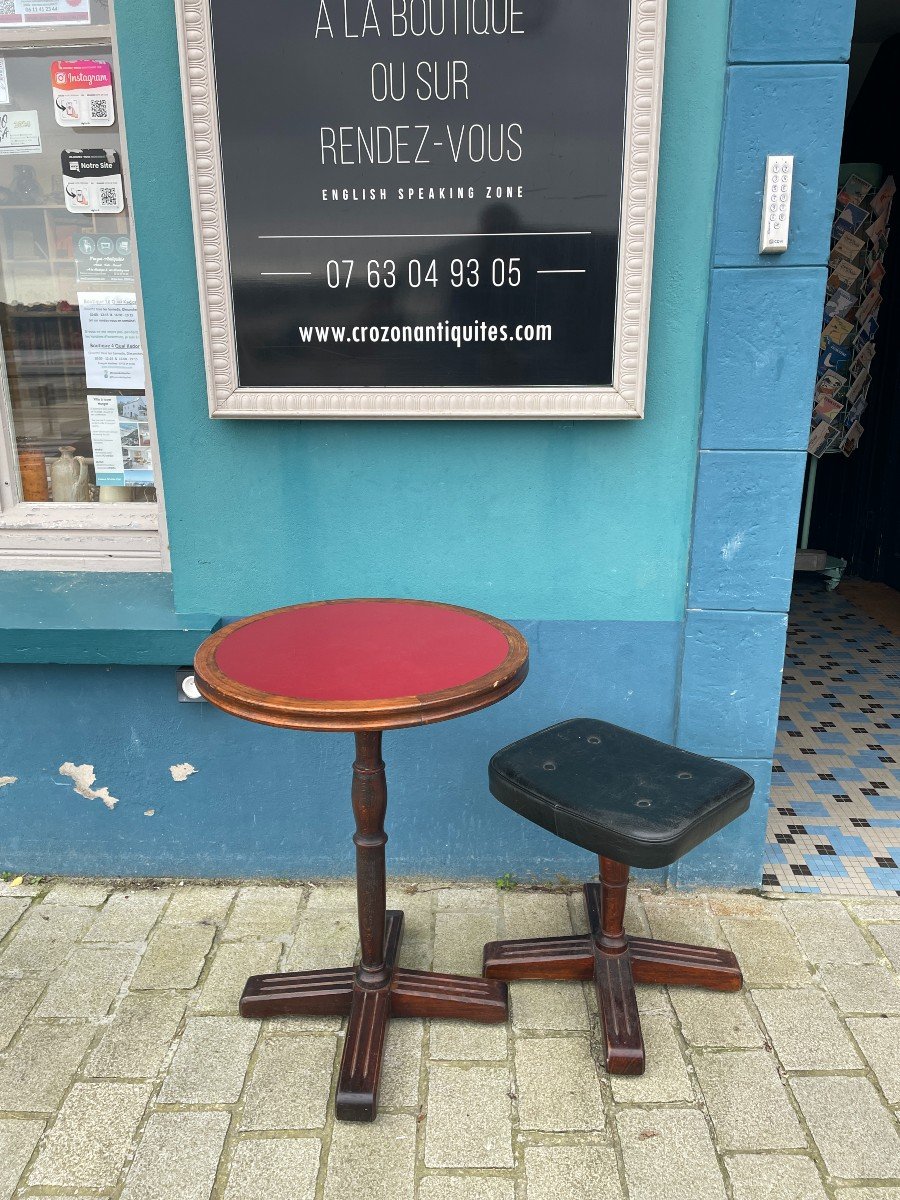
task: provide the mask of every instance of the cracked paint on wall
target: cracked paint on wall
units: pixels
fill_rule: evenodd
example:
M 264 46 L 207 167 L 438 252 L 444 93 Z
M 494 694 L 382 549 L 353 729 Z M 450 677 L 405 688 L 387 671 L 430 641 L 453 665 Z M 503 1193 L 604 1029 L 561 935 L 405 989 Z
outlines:
M 10 775 L 6 775 L 4 776 L 0 776 L 0 788 L 11 785 L 17 782 L 18 777 Z
M 183 782 L 191 775 L 195 774 L 198 770 L 191 764 L 186 762 L 179 764 L 175 764 L 169 767 L 169 770 L 173 780 L 177 782 Z
M 727 562 L 734 558 L 743 546 L 746 536 L 742 533 L 736 533 L 726 541 L 721 550 L 721 558 Z
M 59 774 L 72 779 L 75 792 L 87 799 L 100 799 L 107 808 L 111 810 L 119 803 L 119 799 L 110 795 L 108 788 L 104 787 L 95 790 L 92 786 L 96 779 L 95 771 L 91 764 L 84 764 L 77 766 L 71 762 L 66 762 L 59 767 Z

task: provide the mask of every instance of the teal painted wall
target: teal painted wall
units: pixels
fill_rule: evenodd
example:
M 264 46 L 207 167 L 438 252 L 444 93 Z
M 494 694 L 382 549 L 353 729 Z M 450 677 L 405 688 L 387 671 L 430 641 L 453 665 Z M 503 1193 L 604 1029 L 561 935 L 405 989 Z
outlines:
M 173 0 L 116 0 L 123 91 L 149 354 L 155 395 L 176 601 L 179 611 L 233 616 L 281 603 L 344 594 L 418 595 L 481 607 L 522 622 L 532 648 L 532 672 L 522 691 L 502 704 L 459 721 L 391 735 L 389 850 L 391 870 L 520 876 L 587 873 L 587 856 L 499 809 L 486 790 L 486 761 L 496 747 L 569 715 L 596 714 L 671 742 L 676 734 L 717 172 L 724 99 L 728 6 L 727 0 L 670 0 L 646 418 L 643 422 L 399 423 L 212 421 L 208 417 L 186 166 Z M 209 875 L 346 874 L 352 865 L 346 771 L 347 739 L 284 734 L 231 719 L 204 706 L 178 706 L 170 667 L 4 667 L 0 695 L 23 697 L 2 768 L 19 779 L 0 806 L 0 867 L 21 871 Z M 726 880 L 721 849 L 692 855 L 688 882 L 758 883 L 757 854 L 738 836 Z M 58 773 L 61 757 L 95 765 L 98 779 L 122 800 L 114 813 L 77 797 Z M 184 785 L 172 784 L 167 765 L 185 760 L 199 769 Z M 767 762 L 755 770 L 764 804 Z M 54 731 L 53 739 L 34 739 L 38 727 Z
M 723 101 L 728 5 L 720 0 L 670 0 L 646 420 L 640 423 L 400 423 L 212 421 L 208 417 L 185 155 L 173 2 L 117 0 L 116 9 L 133 194 L 177 607 L 234 614 L 325 595 L 384 594 L 451 600 L 524 620 L 682 620 L 695 465 L 714 197 Z
M 0 667 L 0 713 L 17 713 L 0 740 L 0 773 L 17 779 L 0 790 L 0 872 L 80 875 L 307 878 L 351 875 L 354 861 L 350 788 L 353 736 L 274 729 L 233 718 L 206 704 L 178 704 L 172 667 L 11 665 Z M 674 687 L 681 636 L 680 622 L 521 622 L 531 650 L 530 675 L 521 689 L 503 702 L 466 717 L 430 726 L 386 732 L 383 751 L 388 773 L 387 858 L 390 873 L 494 878 L 509 872 L 521 880 L 567 875 L 578 880 L 596 871 L 596 858 L 522 819 L 495 801 L 487 787 L 487 764 L 493 751 L 536 729 L 582 713 L 600 713 L 609 720 L 666 741 L 672 740 Z M 66 761 L 93 765 L 98 783 L 119 800 L 114 810 L 77 795 L 58 767 Z M 187 760 L 197 772 L 184 782 L 174 783 L 168 767 Z
M 679 885 L 759 883 L 762 873 L 772 759 L 776 738 L 793 567 L 844 114 L 854 0 L 796 0 L 787 7 L 778 0 L 733 0 L 716 221 L 700 450 L 676 740 L 684 749 L 736 761 L 758 781 L 750 812 L 675 865 L 669 879 Z M 793 196 L 789 249 L 781 255 L 761 256 L 758 241 L 766 154 L 794 155 Z M 746 397 L 753 397 L 753 420 L 747 420 Z

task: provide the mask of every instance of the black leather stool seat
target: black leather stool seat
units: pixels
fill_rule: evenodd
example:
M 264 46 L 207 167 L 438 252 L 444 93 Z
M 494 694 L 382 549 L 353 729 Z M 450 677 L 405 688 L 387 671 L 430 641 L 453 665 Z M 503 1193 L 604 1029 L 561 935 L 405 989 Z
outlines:
M 755 781 L 739 768 L 673 747 L 617 726 L 589 718 L 578 718 L 544 729 L 495 753 L 489 765 L 490 790 L 503 804 L 561 838 L 629 866 L 655 868 L 671 864 L 747 810 Z

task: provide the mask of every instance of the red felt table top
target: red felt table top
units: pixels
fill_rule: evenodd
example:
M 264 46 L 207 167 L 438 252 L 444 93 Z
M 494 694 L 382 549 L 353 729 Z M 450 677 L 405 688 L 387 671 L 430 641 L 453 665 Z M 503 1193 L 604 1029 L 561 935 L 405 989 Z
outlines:
M 466 609 L 417 601 L 387 600 L 347 600 L 312 604 L 277 610 L 225 629 L 215 636 L 214 662 L 218 673 L 242 687 L 271 696 L 321 702 L 364 702 L 441 693 L 466 685 L 499 669 L 511 654 L 511 643 L 502 623 Z

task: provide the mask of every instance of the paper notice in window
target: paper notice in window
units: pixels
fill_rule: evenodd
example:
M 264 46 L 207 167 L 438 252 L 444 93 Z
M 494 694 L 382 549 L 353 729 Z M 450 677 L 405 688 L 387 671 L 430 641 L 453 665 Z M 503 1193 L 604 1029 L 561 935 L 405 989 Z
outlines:
M 36 110 L 20 110 L 0 113 L 0 155 L 35 154 L 41 152 L 42 147 L 38 114 Z
M 143 351 L 139 329 L 136 294 L 132 292 L 79 292 L 78 297 L 87 383 L 89 387 L 142 390 L 145 386 L 145 373 Z
M 98 486 L 144 486 L 153 483 L 152 455 L 146 396 L 121 396 L 89 393 L 87 400 L 95 474 Z
M 34 26 L 83 25 L 90 24 L 90 0 L 0 0 L 0 26 Z
M 0 58 L 0 104 L 6 104 L 10 103 L 6 62 L 6 58 Z
M 98 487 L 143 487 L 154 482 L 154 467 L 150 445 L 150 426 L 146 409 L 146 396 L 95 396 L 88 396 L 88 415 L 91 431 L 91 447 L 94 452 L 94 468 Z

